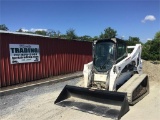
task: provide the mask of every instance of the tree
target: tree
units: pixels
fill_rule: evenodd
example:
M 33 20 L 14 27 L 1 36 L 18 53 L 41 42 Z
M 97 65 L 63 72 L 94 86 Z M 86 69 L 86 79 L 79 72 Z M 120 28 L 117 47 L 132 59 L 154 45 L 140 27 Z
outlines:
M 98 36 L 94 36 L 93 39 L 94 40 L 99 39 L 99 37 Z
M 160 32 L 157 32 L 155 35 L 154 39 L 153 40 L 149 40 L 143 45 L 142 54 L 142 58 L 148 60 L 160 60 Z
M 77 35 L 75 34 L 75 30 L 71 28 L 72 29 L 68 29 L 66 32 L 66 35 L 67 39 L 74 40 L 72 39 L 77 39 Z
M 142 44 L 140 41 L 139 37 L 133 37 L 129 36 L 129 38 L 126 42 L 128 46 L 132 46 L 133 44 L 133 46 L 137 44 Z
M 150 51 L 154 52 L 154 56 L 155 60 L 160 60 L 160 31 L 158 31 L 155 35 L 154 39 L 152 41 L 152 45 L 150 49 Z
M 1 24 L 0 26 L 0 30 L 8 31 L 9 30 L 7 26 L 5 24 Z
M 101 38 L 105 38 L 103 33 L 101 32 L 100 36 L 98 37 Z
M 152 42 L 153 41 L 149 40 L 142 46 L 142 59 L 148 60 L 151 59 L 150 55 L 151 57 L 150 50 L 150 46 Z
M 57 32 L 53 30 L 51 30 L 47 32 L 47 35 L 51 37 L 58 38 L 60 37 L 60 31 L 57 31 Z
M 67 39 L 67 35 L 65 34 L 61 34 L 60 37 L 62 39 Z
M 35 34 L 44 35 L 44 36 L 47 35 L 47 32 L 43 30 L 41 31 L 35 31 Z
M 93 38 L 92 37 L 88 35 L 86 35 L 79 37 L 81 40 L 86 41 L 91 41 Z
M 154 39 L 160 39 L 160 31 L 158 31 L 155 35 Z
M 105 33 L 101 33 L 100 38 L 107 38 L 107 39 L 111 38 L 115 38 L 117 35 L 117 31 L 113 29 L 110 27 L 109 27 L 105 29 L 104 32 Z

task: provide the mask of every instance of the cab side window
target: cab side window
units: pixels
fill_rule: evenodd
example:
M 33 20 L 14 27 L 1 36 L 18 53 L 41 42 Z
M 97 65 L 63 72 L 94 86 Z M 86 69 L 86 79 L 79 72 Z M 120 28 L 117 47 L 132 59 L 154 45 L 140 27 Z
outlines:
M 125 44 L 118 44 L 117 49 L 117 59 L 119 59 L 125 57 L 126 53 L 126 48 Z

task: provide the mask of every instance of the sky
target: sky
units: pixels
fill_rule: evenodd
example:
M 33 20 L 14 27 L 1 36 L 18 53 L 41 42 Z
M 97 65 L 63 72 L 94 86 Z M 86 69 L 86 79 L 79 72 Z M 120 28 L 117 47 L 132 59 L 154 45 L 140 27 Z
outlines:
M 160 31 L 160 0 L 0 0 L 0 24 L 5 24 L 9 29 L 9 31 L 15 31 L 21 28 L 26 31 L 45 30 L 50 29 L 61 32 L 61 34 L 65 34 L 67 30 L 71 28 L 75 29 L 75 33 L 79 36 L 88 35 L 93 37 L 98 36 L 103 32 L 105 28 L 111 27 L 113 29 L 117 31 L 118 37 L 122 37 L 127 40 L 130 36 L 135 37 L 139 37 L 142 42 L 146 42 L 149 39 L 153 39 L 156 32 Z

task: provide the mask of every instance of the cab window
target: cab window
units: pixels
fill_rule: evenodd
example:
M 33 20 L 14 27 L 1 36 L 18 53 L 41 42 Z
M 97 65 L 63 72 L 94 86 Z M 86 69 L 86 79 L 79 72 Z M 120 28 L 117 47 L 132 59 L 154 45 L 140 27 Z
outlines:
M 126 45 L 121 43 L 117 45 L 117 59 L 124 59 L 122 58 L 126 57 Z

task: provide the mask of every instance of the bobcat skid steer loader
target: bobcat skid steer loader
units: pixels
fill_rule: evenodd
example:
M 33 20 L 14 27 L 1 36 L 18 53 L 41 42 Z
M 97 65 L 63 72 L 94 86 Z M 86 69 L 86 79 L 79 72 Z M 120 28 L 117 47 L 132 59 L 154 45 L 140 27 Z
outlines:
M 81 87 L 66 85 L 54 103 L 56 104 L 69 107 L 83 111 L 115 119 L 120 119 L 123 115 L 129 111 L 129 104 L 133 105 L 140 100 L 149 93 L 149 87 L 148 76 L 142 73 L 142 66 L 141 53 L 142 49 L 141 44 L 137 44 L 134 46 L 126 46 L 125 41 L 117 38 L 113 38 L 109 39 L 105 39 L 95 40 L 93 43 L 93 61 L 89 63 L 84 65 L 83 76 L 84 74 L 84 87 Z M 130 53 L 126 50 L 128 49 L 133 51 Z

